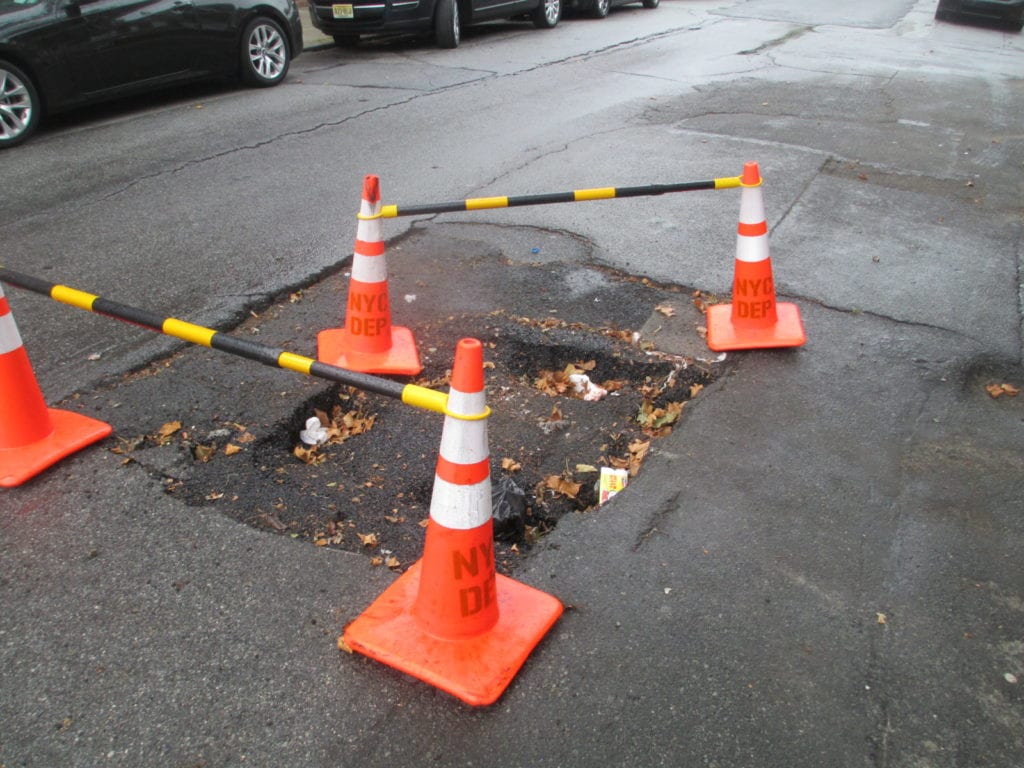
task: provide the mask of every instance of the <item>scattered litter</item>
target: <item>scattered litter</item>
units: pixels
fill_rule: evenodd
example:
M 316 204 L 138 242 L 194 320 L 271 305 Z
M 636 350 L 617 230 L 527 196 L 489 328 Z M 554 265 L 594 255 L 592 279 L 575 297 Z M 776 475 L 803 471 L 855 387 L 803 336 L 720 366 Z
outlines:
M 570 423 L 563 415 L 559 408 L 556 405 L 549 416 L 541 419 L 537 422 L 544 433 L 550 435 L 552 432 L 568 428 Z
M 417 294 L 405 294 L 404 299 L 407 303 L 411 303 L 415 302 L 417 298 Z
M 587 401 L 598 401 L 608 394 L 607 390 L 593 383 L 586 374 L 570 374 L 569 379 L 574 387 L 575 393 L 583 395 L 583 399 Z
M 319 418 L 315 416 L 306 420 L 305 425 L 305 429 L 301 430 L 299 434 L 300 439 L 304 444 L 313 446 L 320 445 L 326 442 L 328 438 L 328 433 L 327 429 L 323 427 Z
M 722 352 L 716 358 L 697 358 L 697 361 L 703 363 L 719 363 L 724 361 L 727 357 L 727 353 Z
M 494 483 L 492 487 L 492 513 L 495 538 L 500 541 L 520 541 L 525 533 L 526 509 L 526 501 L 525 492 L 507 475 L 502 475 Z
M 534 254 L 539 254 L 542 250 L 538 247 L 534 247 L 532 248 L 531 249 L 531 253 Z
M 1010 684 L 1018 684 L 1018 677 L 1012 673 L 1008 672 L 1004 674 L 1005 681 Z
M 86 357 L 90 361 L 96 361 L 101 359 L 101 353 L 91 353 Z
M 621 491 L 627 486 L 629 474 L 627 469 L 614 468 L 610 467 L 602 467 L 600 472 L 599 489 L 599 503 L 602 504 Z

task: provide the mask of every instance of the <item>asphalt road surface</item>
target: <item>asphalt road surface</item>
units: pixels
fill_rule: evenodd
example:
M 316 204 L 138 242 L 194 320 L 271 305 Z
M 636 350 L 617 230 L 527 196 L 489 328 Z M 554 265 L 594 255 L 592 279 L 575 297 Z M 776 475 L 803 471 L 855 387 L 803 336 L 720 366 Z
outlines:
M 423 684 L 336 649 L 336 637 L 394 577 L 364 557 L 257 530 L 169 495 L 157 473 L 109 450 L 162 412 L 188 412 L 204 424 L 234 406 L 285 420 L 318 386 L 275 370 L 224 361 L 222 379 L 159 376 L 212 354 L 4 286 L 47 400 L 110 420 L 117 436 L 0 497 L 0 766 L 106 765 L 901 766 L 1015 766 L 1024 763 L 1022 571 L 1022 412 L 1021 303 L 1024 37 L 986 26 L 935 22 L 932 0 L 840 2 L 664 0 L 654 11 L 632 6 L 601 20 L 567 19 L 552 31 L 509 22 L 469 30 L 457 51 L 399 39 L 304 53 L 283 86 L 263 92 L 212 84 L 59 117 L 23 147 L 0 154 L 0 264 L 125 303 L 226 330 L 289 307 L 289 295 L 345 276 L 363 175 L 379 174 L 385 202 L 397 205 L 737 176 L 750 159 L 760 163 L 777 292 L 800 307 L 809 340 L 800 350 L 738 353 L 647 460 L 636 482 L 599 511 L 565 518 L 515 573 L 570 607 L 495 707 L 472 711 Z M 571 302 L 551 301 L 551 315 L 607 294 L 609 273 L 724 298 L 731 292 L 737 209 L 735 191 L 731 190 L 386 220 L 389 249 L 431 240 L 461 243 L 454 264 L 556 265 Z M 627 307 L 667 351 L 703 358 L 698 316 L 663 328 L 653 305 Z M 422 295 L 474 297 L 439 249 L 422 250 Z M 312 354 L 308 315 L 262 340 Z M 446 311 L 415 300 L 395 303 L 396 322 Z M 510 280 L 498 307 L 512 312 L 531 289 Z M 158 382 L 144 401 L 114 396 L 147 376 Z

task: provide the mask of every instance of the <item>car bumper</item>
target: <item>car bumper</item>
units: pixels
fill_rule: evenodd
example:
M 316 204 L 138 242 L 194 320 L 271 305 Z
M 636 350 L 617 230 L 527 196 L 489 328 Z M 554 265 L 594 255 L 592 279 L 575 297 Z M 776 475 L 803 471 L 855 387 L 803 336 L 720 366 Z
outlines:
M 364 2 L 338 3 L 310 0 L 309 9 L 311 21 L 316 28 L 329 35 L 354 35 L 378 32 L 400 32 L 430 29 L 434 4 L 428 0 L 368 0 Z
M 941 0 L 939 7 L 944 11 L 966 15 L 1001 20 L 1011 22 L 1020 22 L 1024 16 L 1024 0 Z

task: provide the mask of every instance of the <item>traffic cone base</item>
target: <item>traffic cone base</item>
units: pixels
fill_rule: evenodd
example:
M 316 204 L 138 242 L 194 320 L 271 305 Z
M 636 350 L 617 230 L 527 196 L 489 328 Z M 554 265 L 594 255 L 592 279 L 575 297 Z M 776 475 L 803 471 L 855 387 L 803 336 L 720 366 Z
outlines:
M 75 412 L 49 408 L 47 412 L 53 429 L 46 437 L 29 444 L 0 450 L 0 487 L 10 488 L 20 485 L 62 459 L 81 449 L 110 435 L 113 429 L 110 425 Z
M 339 367 L 365 373 L 376 373 L 398 375 L 416 375 L 423 371 L 413 334 L 409 328 L 398 326 L 391 326 L 391 347 L 381 352 L 363 352 L 353 349 L 354 344 L 345 328 L 326 329 L 317 334 L 317 358 L 322 362 Z
M 420 586 L 421 560 L 413 565 L 389 587 L 354 621 L 344 630 L 343 639 L 349 648 L 437 687 L 473 706 L 484 706 L 494 703 L 508 686 L 529 655 L 561 615 L 563 608 L 557 599 L 541 591 L 496 573 L 497 623 L 487 632 L 466 638 L 443 639 L 426 631 L 413 612 Z
M 765 348 L 777 348 L 801 346 L 807 341 L 798 307 L 793 303 L 775 303 L 777 321 L 769 325 L 752 325 L 746 321 L 733 321 L 733 305 L 729 304 L 710 305 L 707 309 L 706 322 L 708 347 L 714 351 L 726 351 Z

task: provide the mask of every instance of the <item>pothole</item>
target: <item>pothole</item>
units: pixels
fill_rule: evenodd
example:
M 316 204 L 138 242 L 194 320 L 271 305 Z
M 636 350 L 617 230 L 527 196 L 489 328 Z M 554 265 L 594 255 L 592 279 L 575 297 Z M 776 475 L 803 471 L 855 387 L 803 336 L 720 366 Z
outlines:
M 413 382 L 444 392 L 457 339 L 472 336 L 484 343 L 492 485 L 502 495 L 494 509 L 497 567 L 507 573 L 567 514 L 585 514 L 598 504 L 597 486 L 602 466 L 641 473 L 644 459 L 685 416 L 685 405 L 721 371 L 698 334 L 703 298 L 685 289 L 572 263 L 525 264 L 512 260 L 497 246 L 482 256 L 475 242 L 445 230 L 406 238 L 389 261 L 394 323 L 413 327 L 424 370 Z M 257 529 L 366 555 L 375 564 L 401 571 L 421 556 L 444 417 L 390 400 L 198 348 L 190 348 L 95 396 L 96 409 L 118 417 L 119 454 L 162 480 L 165 490 L 191 506 L 213 509 Z M 344 270 L 259 313 L 231 333 L 305 354 L 314 353 L 316 332 L 339 322 L 348 280 Z M 335 441 L 310 452 L 298 438 L 307 419 L 318 412 L 328 420 L 351 423 Z M 568 365 L 608 391 L 599 401 L 585 401 L 564 384 Z M 573 280 L 578 291 L 559 290 Z
M 521 509 L 499 502 L 494 509 L 499 567 L 510 573 L 521 556 L 566 514 L 587 512 L 597 505 L 600 467 L 618 467 L 637 473 L 657 440 L 670 432 L 686 403 L 711 380 L 710 367 L 647 354 L 632 343 L 592 331 L 534 326 L 503 317 L 459 317 L 418 329 L 420 344 L 432 349 L 461 334 L 479 338 L 485 346 L 486 390 L 492 413 L 487 426 L 494 489 L 521 496 Z M 237 435 L 228 429 L 215 433 L 206 462 L 200 453 L 176 494 L 193 506 L 216 503 L 221 511 L 248 525 L 367 555 L 376 563 L 402 569 L 420 557 L 429 507 L 443 417 L 337 385 L 299 404 L 269 435 L 255 442 L 242 462 L 224 450 Z M 318 412 L 356 425 L 356 433 L 310 451 L 297 437 L 307 418 Z M 600 401 L 584 401 L 571 390 L 557 394 L 565 368 L 577 365 L 593 382 L 611 390 Z M 446 391 L 448 370 L 445 355 L 435 355 L 415 382 Z

